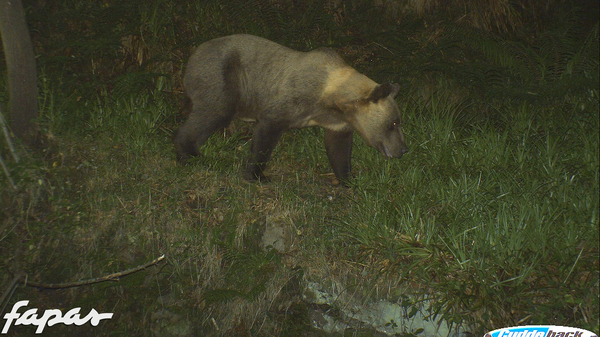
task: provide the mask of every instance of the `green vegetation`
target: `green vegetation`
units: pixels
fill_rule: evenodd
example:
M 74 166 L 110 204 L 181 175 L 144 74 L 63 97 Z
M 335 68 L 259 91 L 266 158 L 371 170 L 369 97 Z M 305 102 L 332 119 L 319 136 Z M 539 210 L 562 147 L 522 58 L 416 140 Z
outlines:
M 7 161 L 18 190 L 12 190 L 5 175 L 0 176 L 0 286 L 3 292 L 18 271 L 26 271 L 29 279 L 50 284 L 97 277 L 137 266 L 164 254 L 168 262 L 110 283 L 53 291 L 19 287 L 10 301 L 29 299 L 31 307 L 68 309 L 78 306 L 116 314 L 96 327 L 51 327 L 56 335 L 88 332 L 92 335 L 297 335 L 312 329 L 302 291 L 304 281 L 338 285 L 366 302 L 383 298 L 401 302 L 406 294 L 431 301 L 430 316 L 471 327 L 475 334 L 509 325 L 550 324 L 574 326 L 599 332 L 599 186 L 598 15 L 590 23 L 579 8 L 567 9 L 552 1 L 553 13 L 510 9 L 501 26 L 488 25 L 485 16 L 443 21 L 432 14 L 398 13 L 391 19 L 365 1 L 337 11 L 329 1 L 313 1 L 303 4 L 264 1 L 236 2 L 106 1 L 100 2 L 63 0 L 28 9 L 28 19 L 39 60 L 41 124 L 49 144 L 43 152 L 20 151 L 21 162 Z M 251 126 L 239 121 L 201 147 L 204 157 L 183 168 L 176 164 L 170 136 L 183 117 L 179 112 L 182 70 L 193 46 L 215 37 L 239 32 L 258 34 L 302 51 L 326 45 L 336 48 L 350 64 L 379 82 L 396 81 L 405 89 L 398 98 L 406 123 L 404 130 L 411 152 L 400 160 L 388 160 L 356 137 L 353 160 L 355 178 L 350 189 L 333 186 L 320 129 L 286 132 L 267 170 L 273 181 L 267 184 L 249 183 L 239 175 L 248 154 Z M 294 230 L 294 244 L 286 254 L 260 248 L 263 229 L 272 221 L 287 221 Z M 10 158 L 5 142 L 1 141 L 0 155 Z M 23 335 L 31 330 L 12 327 Z

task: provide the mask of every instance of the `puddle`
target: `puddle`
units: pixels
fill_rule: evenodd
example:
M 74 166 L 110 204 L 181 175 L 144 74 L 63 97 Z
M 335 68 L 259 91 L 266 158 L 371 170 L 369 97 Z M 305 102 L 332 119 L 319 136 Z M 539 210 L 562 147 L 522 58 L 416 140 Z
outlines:
M 376 336 L 407 335 L 417 335 L 421 337 L 468 337 L 473 335 L 459 327 L 451 326 L 442 320 L 434 320 L 428 317 L 427 309 L 430 304 L 426 301 L 408 306 L 383 300 L 370 303 L 360 303 L 349 295 L 339 294 L 332 294 L 326 291 L 324 287 L 314 282 L 306 282 L 303 299 L 311 303 L 309 316 L 313 327 L 324 331 L 329 334 L 342 333 L 348 329 L 370 329 L 377 332 Z

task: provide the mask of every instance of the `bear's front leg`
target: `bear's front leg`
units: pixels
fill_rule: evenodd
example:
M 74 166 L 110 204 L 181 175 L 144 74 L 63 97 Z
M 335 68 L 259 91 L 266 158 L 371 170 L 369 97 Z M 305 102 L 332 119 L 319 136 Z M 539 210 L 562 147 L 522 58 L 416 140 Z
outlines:
M 248 163 L 246 171 L 246 179 L 253 180 L 268 181 L 263 172 L 267 162 L 270 158 L 271 154 L 285 129 L 284 127 L 275 123 L 270 123 L 259 120 L 255 129 L 252 140 L 251 149 L 252 155 Z
M 349 179 L 351 168 L 351 156 L 353 140 L 353 131 L 335 131 L 327 129 L 325 131 L 325 142 L 326 152 L 331 166 L 337 178 L 343 186 L 348 186 Z

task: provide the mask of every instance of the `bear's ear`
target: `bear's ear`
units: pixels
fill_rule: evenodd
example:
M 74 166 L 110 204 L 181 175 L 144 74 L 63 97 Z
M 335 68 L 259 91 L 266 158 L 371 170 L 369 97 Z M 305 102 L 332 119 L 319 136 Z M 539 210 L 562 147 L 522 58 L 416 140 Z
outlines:
M 388 83 L 384 83 L 386 84 L 381 84 L 376 86 L 371 92 L 368 98 L 368 100 L 374 103 L 380 100 L 389 96 L 393 98 L 398 94 L 400 88 L 398 84 Z

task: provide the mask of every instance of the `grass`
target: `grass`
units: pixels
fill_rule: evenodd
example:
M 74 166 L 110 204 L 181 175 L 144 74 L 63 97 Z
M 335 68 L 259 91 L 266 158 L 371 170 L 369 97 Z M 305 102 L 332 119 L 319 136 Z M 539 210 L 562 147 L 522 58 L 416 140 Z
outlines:
M 14 169 L 20 192 L 3 189 L 2 255 L 12 257 L 2 262 L 2 270 L 14 270 L 16 263 L 27 271 L 30 279 L 51 283 L 96 277 L 141 264 L 165 253 L 169 263 L 123 278 L 120 282 L 52 292 L 22 288 L 13 300 L 28 299 L 41 308 L 80 306 L 119 313 L 117 317 L 88 332 L 139 335 L 152 331 L 217 334 L 224 331 L 246 331 L 252 335 L 274 334 L 311 329 L 307 320 L 293 319 L 284 313 L 291 308 L 302 314 L 302 283 L 308 280 L 343 288 L 366 300 L 393 299 L 407 293 L 433 300 L 431 313 L 454 323 L 470 325 L 479 332 L 513 324 L 552 324 L 569 325 L 598 330 L 598 111 L 578 111 L 573 108 L 509 104 L 494 106 L 489 121 L 465 118 L 473 111 L 438 94 L 427 101 L 405 101 L 403 107 L 411 153 L 401 160 L 387 160 L 357 139 L 353 158 L 355 178 L 351 189 L 334 187 L 318 128 L 288 132 L 275 152 L 268 172 L 273 181 L 267 184 L 250 184 L 239 177 L 248 151 L 248 126 L 240 122 L 213 138 L 201 149 L 205 157 L 184 168 L 176 165 L 170 139 L 174 114 L 169 102 L 158 92 L 114 101 L 103 98 L 80 103 L 85 107 L 75 129 L 62 126 L 55 103 L 44 106 L 44 117 L 55 142 L 44 158 L 30 157 Z M 259 242 L 267 222 L 289 221 L 296 231 L 294 247 L 286 255 L 260 249 Z M 53 331 L 61 333 L 73 330 L 57 326 Z

